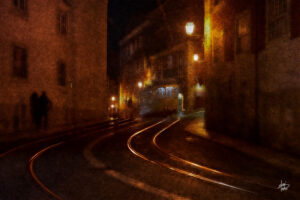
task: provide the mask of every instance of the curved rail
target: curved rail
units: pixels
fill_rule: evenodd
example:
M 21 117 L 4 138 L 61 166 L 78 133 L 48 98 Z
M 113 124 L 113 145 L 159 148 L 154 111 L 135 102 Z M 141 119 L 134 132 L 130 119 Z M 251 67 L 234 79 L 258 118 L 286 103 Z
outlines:
M 34 164 L 35 160 L 39 157 L 44 153 L 49 150 L 57 147 L 66 143 L 67 142 L 61 141 L 63 142 L 56 143 L 49 146 L 41 150 L 34 155 L 29 159 L 29 170 L 30 174 L 35 181 L 43 190 L 54 198 L 58 200 L 63 200 L 63 198 L 49 189 L 37 176 L 34 170 Z M 76 138 L 77 139 L 91 135 L 91 134 L 96 132 L 91 132 L 91 133 L 87 133 Z M 108 130 L 112 129 L 112 127 L 108 127 L 101 130 L 102 131 Z M 103 136 L 111 136 L 112 134 L 113 133 L 109 133 L 105 135 Z M 125 123 L 121 125 L 125 125 L 128 123 Z M 99 131 L 98 129 L 97 133 Z
M 33 166 L 34 165 L 34 161 L 41 155 L 48 150 L 54 148 L 63 144 L 64 144 L 64 142 L 61 142 L 54 144 L 45 148 L 38 152 L 33 156 L 30 158 L 29 163 L 29 169 L 30 173 L 33 178 L 42 189 L 46 192 L 52 196 L 56 199 L 58 200 L 62 200 L 64 199 L 57 194 L 50 190 L 47 186 L 42 183 L 40 179 L 39 179 L 35 173 Z
M 170 165 L 169 164 L 154 160 L 151 159 L 139 152 L 135 149 L 133 148 L 131 143 L 132 143 L 133 138 L 151 128 L 151 127 L 144 130 L 139 131 L 135 133 L 128 139 L 127 144 L 128 149 L 135 155 L 145 160 L 155 164 L 166 168 L 181 174 L 188 176 L 193 177 L 200 180 L 214 184 L 220 185 L 226 187 L 237 190 L 249 193 L 256 194 L 255 192 L 236 186 L 219 181 L 209 178 L 190 172 L 189 171 L 177 168 Z M 173 126 L 181 120 L 179 119 L 170 124 L 159 131 L 161 133 Z

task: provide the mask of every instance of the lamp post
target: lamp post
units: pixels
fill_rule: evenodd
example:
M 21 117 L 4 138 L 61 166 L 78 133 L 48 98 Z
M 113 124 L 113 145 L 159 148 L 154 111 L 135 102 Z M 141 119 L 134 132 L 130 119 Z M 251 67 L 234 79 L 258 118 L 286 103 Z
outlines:
M 195 28 L 195 24 L 192 22 L 187 22 L 185 27 L 186 33 L 188 36 L 188 44 L 190 47 L 192 52 L 190 52 L 192 56 L 192 60 L 196 62 L 198 62 L 200 57 L 198 53 L 196 53 L 197 49 L 195 52 L 195 47 L 193 46 L 195 46 L 194 42 L 196 42 L 198 44 L 200 38 L 201 40 L 201 35 L 195 34 L 194 35 Z
M 185 29 L 187 36 L 188 59 L 189 63 L 187 67 L 187 74 L 186 97 L 186 102 L 188 106 L 189 111 L 190 110 L 194 109 L 195 105 L 195 99 L 194 101 L 195 95 L 196 83 L 199 82 L 199 78 L 200 76 L 201 82 L 206 82 L 202 79 L 205 79 L 204 68 L 205 64 L 203 50 L 203 39 L 204 35 L 198 34 L 197 33 L 197 28 L 194 22 L 187 22 L 185 26 Z
M 140 80 L 137 84 L 138 88 L 139 88 L 138 93 L 138 113 L 140 113 L 141 107 L 141 100 L 142 96 L 141 98 L 142 93 L 142 89 L 144 86 L 143 82 L 141 81 Z
M 111 109 L 111 117 L 114 118 L 115 117 L 117 113 L 117 109 L 116 98 L 115 96 L 111 96 L 110 101 L 111 99 L 110 111 Z

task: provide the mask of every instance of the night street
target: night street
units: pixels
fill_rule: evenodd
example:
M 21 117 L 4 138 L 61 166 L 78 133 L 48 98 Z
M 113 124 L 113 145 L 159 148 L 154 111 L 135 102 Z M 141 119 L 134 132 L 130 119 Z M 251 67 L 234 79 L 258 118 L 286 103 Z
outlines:
M 157 200 L 162 199 L 185 200 L 300 200 L 300 9 L 300 0 L 0 0 L 0 200 Z
M 299 199 L 299 184 L 297 177 L 285 171 L 226 147 L 210 141 L 185 130 L 194 120 L 201 119 L 199 113 L 188 116 L 180 121 L 170 118 L 161 120 L 137 121 L 124 122 L 116 126 L 112 126 L 90 130 L 83 131 L 80 135 L 61 138 L 30 144 L 5 155 L 1 154 L 1 161 L 0 179 L 6 181 L 1 183 L 0 192 L 0 199 L 6 200 L 15 199 Z M 282 179 L 287 180 L 291 186 L 287 192 L 282 193 L 277 187 Z

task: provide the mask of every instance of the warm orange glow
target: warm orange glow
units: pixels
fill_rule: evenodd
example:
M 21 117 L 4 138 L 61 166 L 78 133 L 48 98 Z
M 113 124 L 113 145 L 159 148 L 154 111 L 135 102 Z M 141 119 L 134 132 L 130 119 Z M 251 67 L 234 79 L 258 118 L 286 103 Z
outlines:
M 152 85 L 152 73 L 150 67 L 148 70 L 147 68 L 146 79 L 144 82 L 145 85 L 147 86 Z
M 210 47 L 211 41 L 211 20 L 209 16 L 208 15 L 205 19 L 204 25 L 205 29 L 204 28 L 205 42 L 205 46 L 206 48 Z
M 205 1 L 204 16 L 204 41 L 203 46 L 204 44 L 204 60 L 210 63 L 212 58 L 211 59 L 212 39 L 212 23 L 213 25 L 211 14 L 211 8 L 212 0 L 203 0 Z
M 115 96 L 112 96 L 111 99 L 111 101 L 115 101 L 116 100 Z
M 120 90 L 119 95 L 119 106 L 121 110 L 123 110 L 125 106 L 125 103 L 124 103 L 126 95 L 123 86 L 122 88 L 122 84 L 120 84 L 119 92 Z

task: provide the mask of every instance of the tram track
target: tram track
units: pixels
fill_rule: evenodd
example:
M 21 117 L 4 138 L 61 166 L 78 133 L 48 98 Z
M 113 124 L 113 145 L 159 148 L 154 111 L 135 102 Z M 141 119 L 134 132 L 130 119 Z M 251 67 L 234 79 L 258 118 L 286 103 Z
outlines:
M 225 172 L 188 160 L 176 155 L 176 152 L 170 152 L 165 149 L 158 144 L 158 137 L 172 127 L 176 129 L 175 125 L 181 121 L 178 119 L 170 123 L 160 130 L 153 133 L 151 140 L 148 135 L 148 144 L 143 143 L 143 146 L 148 145 L 149 148 L 153 147 L 153 150 L 149 152 L 143 153 L 142 150 L 139 150 L 138 145 L 134 146 L 135 137 L 139 136 L 141 141 L 142 132 L 136 133 L 132 135 L 129 139 L 127 143 L 128 148 L 133 154 L 142 159 L 168 169 L 184 175 L 189 176 L 202 181 L 228 188 L 248 193 L 253 195 L 258 196 L 269 199 L 271 195 L 272 199 L 281 199 L 280 195 L 276 196 L 278 192 L 277 186 L 272 185 L 268 184 L 268 181 L 257 181 L 251 177 L 245 177 L 237 174 Z M 291 191 L 290 195 L 297 195 Z M 143 139 L 145 140 L 146 136 Z M 149 133 L 146 134 L 150 135 Z
M 148 155 L 144 154 L 134 147 L 133 142 L 134 139 L 146 131 L 150 131 L 147 129 L 134 133 L 127 141 L 127 146 L 130 151 L 135 155 L 140 158 L 147 161 L 160 166 L 184 175 L 192 177 L 197 179 L 203 181 L 213 184 L 236 190 L 253 194 L 257 194 L 256 192 L 251 190 L 221 181 L 207 177 L 183 168 L 178 167 L 168 162 L 170 160 L 174 160 L 190 165 L 195 166 L 203 170 L 204 169 L 207 171 L 231 177 L 231 175 L 217 170 L 208 168 L 192 162 L 182 159 L 178 158 L 174 159 L 174 157 L 167 154 L 163 151 L 157 151 L 157 149 L 154 149 L 154 151 L 151 151 L 151 155 Z M 156 141 L 157 136 L 162 133 L 164 132 L 176 124 L 181 120 L 178 119 L 170 123 L 158 131 L 154 136 L 152 140 Z M 163 156 L 165 158 L 159 159 L 161 160 L 151 158 L 154 154 L 155 152 Z M 151 146 L 156 146 L 155 143 Z M 182 163 L 181 165 L 178 166 L 182 166 Z
M 190 166 L 197 169 L 207 171 L 215 174 L 220 176 L 227 177 L 232 178 L 230 179 L 236 180 L 250 184 L 255 185 L 262 188 L 263 189 L 273 190 L 273 191 L 277 190 L 277 188 L 273 186 L 266 184 L 259 183 L 254 180 L 251 179 L 251 177 L 243 177 L 239 175 L 235 174 L 226 173 L 216 169 L 211 168 L 202 164 L 197 163 L 183 158 L 178 156 L 173 153 L 171 153 L 167 150 L 159 145 L 157 141 L 159 136 L 164 132 L 164 129 L 155 134 L 152 140 L 152 143 L 157 150 L 166 156 L 175 161 L 177 161 Z M 174 121 L 177 123 L 180 121 Z
M 31 176 L 35 182 L 42 190 L 53 198 L 57 200 L 63 200 L 64 198 L 60 195 L 56 193 L 44 182 L 39 178 L 35 171 L 35 162 L 45 153 L 50 150 L 66 144 L 70 142 L 71 142 L 71 140 L 67 141 L 62 141 L 48 146 L 40 150 L 32 156 L 29 160 L 28 165 L 28 169 Z M 100 137 L 93 142 L 91 143 L 93 144 L 98 141 L 112 136 L 120 132 L 124 131 L 124 129 L 129 129 L 142 124 L 132 124 L 131 125 L 132 121 L 127 121 L 119 125 L 119 130 L 109 131 L 110 130 L 114 128 L 112 127 L 106 128 L 102 130 L 100 132 L 108 131 L 100 136 Z M 74 138 L 73 137 L 72 141 L 77 140 L 81 139 L 81 138 L 89 136 L 97 133 L 101 130 L 99 130 L 96 132 L 90 132 Z M 150 123 L 148 122 L 143 122 L 146 123 Z M 129 126 L 125 126 L 128 125 L 129 123 Z
M 159 144 L 158 140 L 159 136 L 166 132 L 176 128 L 180 121 L 180 119 L 173 120 L 170 118 L 156 122 L 145 121 L 137 123 L 133 121 L 125 121 L 121 123 L 117 127 L 113 126 L 109 126 L 101 129 L 97 128 L 87 129 L 79 134 L 71 134 L 65 137 L 58 138 L 41 141 L 35 141 L 40 148 L 33 153 L 27 161 L 28 165 L 27 171 L 34 182 L 43 193 L 49 197 L 59 200 L 64 200 L 64 190 L 59 191 L 50 179 L 45 178 L 43 171 L 49 168 L 39 164 L 47 164 L 47 160 L 43 155 L 50 152 L 52 156 L 64 149 L 69 149 L 69 146 L 79 143 L 84 144 L 88 141 L 88 151 L 84 150 L 82 155 L 89 158 L 88 161 L 95 169 L 101 169 L 101 173 L 111 178 L 116 179 L 121 182 L 145 192 L 153 194 L 168 199 L 189 199 L 189 194 L 186 198 L 184 193 L 178 193 L 172 189 L 164 187 L 163 189 L 152 183 L 147 183 L 147 180 L 132 177 L 123 172 L 119 172 L 117 166 L 115 170 L 114 165 L 104 164 L 94 155 L 92 151 L 95 145 L 105 139 L 113 143 L 117 137 L 117 133 L 122 132 L 127 133 L 118 140 L 125 142 L 122 152 L 130 156 L 133 154 L 137 157 L 148 162 L 140 162 L 139 159 L 135 159 L 142 164 L 153 163 L 152 167 L 156 165 L 165 168 L 178 174 L 178 177 L 185 176 L 190 177 L 200 184 L 202 182 L 207 183 L 212 186 L 219 186 L 220 190 L 227 191 L 234 190 L 239 194 L 246 193 L 251 196 L 260 197 L 264 188 L 259 190 L 251 185 L 243 183 L 240 177 L 235 174 L 225 173 L 220 170 L 203 165 L 178 156 L 174 152 L 170 152 Z M 36 144 L 32 143 L 14 150 L 8 154 L 22 149 Z M 38 162 L 43 156 L 45 162 Z M 80 142 L 85 136 L 87 140 Z M 54 168 L 59 172 L 61 168 Z M 134 132 L 131 128 L 137 127 Z M 42 142 L 49 142 L 46 145 Z M 103 151 L 102 155 L 106 155 Z M 102 145 L 99 146 L 102 150 Z M 128 148 L 129 152 L 125 150 Z
M 85 137 L 104 133 L 108 131 L 115 131 L 132 124 L 137 122 L 133 120 L 120 120 L 107 123 L 99 123 L 76 129 L 72 129 L 53 135 L 44 137 L 40 139 L 36 139 L 16 146 L 0 154 L 0 158 L 3 163 L 8 163 L 13 162 L 13 166 L 9 168 L 3 168 L 2 172 L 1 177 L 10 177 L 13 179 L 17 178 L 23 181 L 17 184 L 25 188 L 30 188 L 34 189 L 36 194 L 34 196 L 38 195 L 43 196 L 45 192 L 49 194 L 56 199 L 60 199 L 58 195 L 55 197 L 55 193 L 51 194 L 51 190 L 48 189 L 38 177 L 35 173 L 34 168 L 35 161 L 45 152 L 53 148 L 60 146 L 64 144 L 75 140 L 79 140 Z M 10 179 L 6 179 L 8 180 L 2 184 L 2 194 L 0 197 L 1 198 L 6 195 L 7 190 L 4 188 L 14 188 L 14 186 L 9 184 Z M 26 199 L 25 195 L 18 193 L 14 195 L 14 199 L 18 198 Z M 17 155 L 18 159 L 14 160 Z M 6 197 L 3 199 L 11 199 Z M 7 195 L 11 196 L 9 193 Z M 38 189 L 42 188 L 42 190 Z

